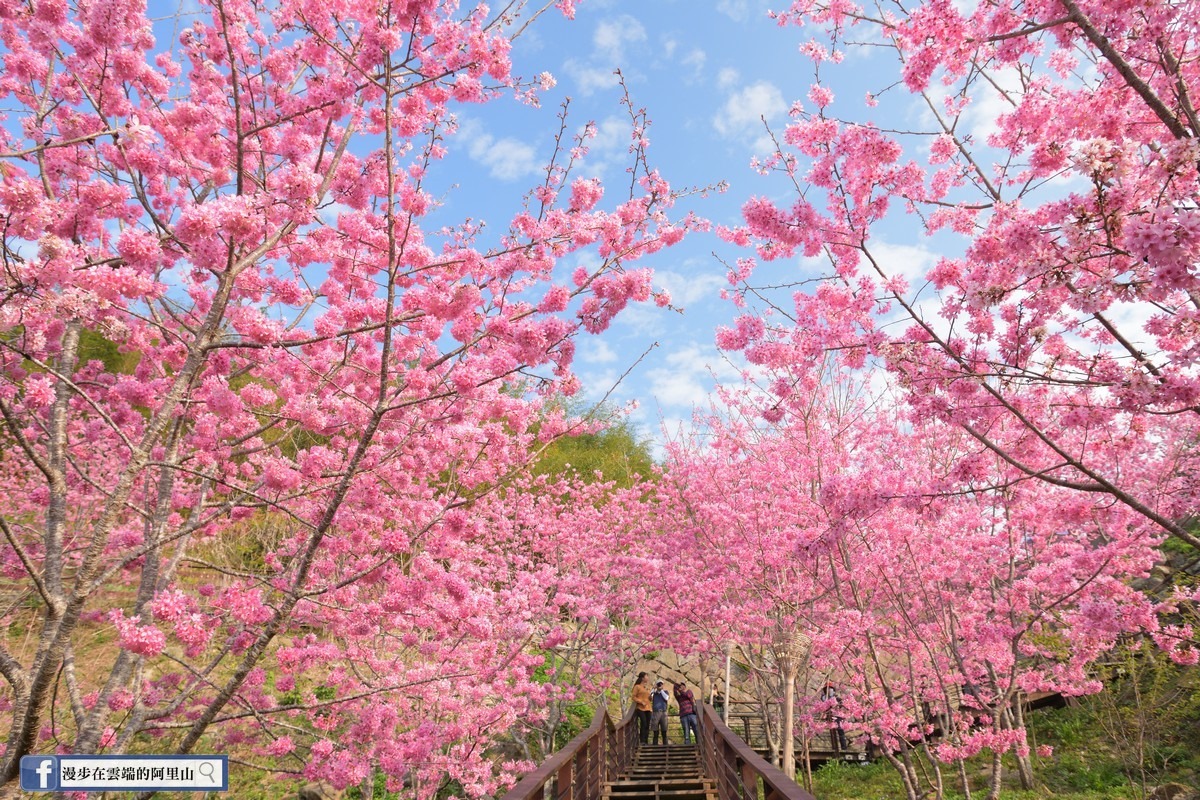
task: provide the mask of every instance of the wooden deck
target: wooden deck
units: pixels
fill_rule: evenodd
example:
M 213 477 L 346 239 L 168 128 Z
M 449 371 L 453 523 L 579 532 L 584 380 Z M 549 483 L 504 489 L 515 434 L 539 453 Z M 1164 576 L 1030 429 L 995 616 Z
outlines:
M 807 756 L 811 765 L 815 767 L 830 761 L 841 761 L 860 763 L 872 761 L 878 755 L 862 741 L 862 737 L 847 736 L 847 748 L 839 748 L 833 731 L 822 731 L 809 740 L 806 754 L 804 741 L 798 740 L 795 745 L 795 756 L 798 763 Z M 728 728 L 747 743 L 756 752 L 765 757 L 770 755 L 760 704 L 735 702 L 731 704 L 728 719 Z M 1068 700 L 1058 693 L 1043 692 L 1027 695 L 1024 699 L 1024 708 L 1028 710 L 1046 707 L 1061 708 L 1066 706 Z M 940 730 L 935 729 L 933 736 L 940 736 Z

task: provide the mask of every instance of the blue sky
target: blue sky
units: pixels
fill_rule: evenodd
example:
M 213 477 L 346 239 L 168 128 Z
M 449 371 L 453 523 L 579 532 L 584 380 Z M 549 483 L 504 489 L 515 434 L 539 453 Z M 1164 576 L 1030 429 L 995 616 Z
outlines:
M 635 104 L 646 107 L 652 121 L 650 160 L 676 188 L 728 182 L 728 191 L 685 203 L 713 223 L 738 224 L 741 204 L 753 194 L 787 194 L 785 188 L 757 174 L 749 165 L 754 154 L 765 154 L 769 143 L 762 117 L 781 133 L 792 100 L 804 97 L 813 81 L 812 66 L 798 51 L 803 32 L 778 26 L 767 16 L 768 4 L 759 0 L 721 0 L 717 2 L 584 0 L 572 22 L 551 11 L 529 28 L 513 49 L 514 70 L 525 77 L 549 70 L 558 84 L 542 95 L 539 110 L 505 100 L 460 110 L 461 132 L 449 146 L 459 154 L 450 162 L 472 161 L 457 188 L 445 196 L 447 213 L 486 217 L 502 225 L 551 152 L 560 102 L 569 95 L 574 129 L 593 119 L 600 130 L 584 173 L 597 172 L 609 185 L 609 198 L 621 197 L 629 125 L 613 70 L 621 68 Z M 666 288 L 683 313 L 645 305 L 627 310 L 604 335 L 580 340 L 575 365 L 587 398 L 600 399 L 654 342 L 658 342 L 610 396 L 616 403 L 639 402 L 633 417 L 646 434 L 658 437 L 661 422 L 673 429 L 690 417 L 693 406 L 706 404 L 713 378 L 736 379 L 739 371 L 714 346 L 714 329 L 734 317 L 734 304 L 719 297 L 727 283 L 721 258 L 732 260 L 741 254 L 711 234 L 698 234 L 644 262 L 657 270 L 656 285 Z M 796 261 L 782 267 L 799 277 L 806 267 Z
M 427 186 L 444 203 L 431 222 L 452 224 L 465 218 L 484 219 L 498 233 L 521 207 L 523 195 L 538 183 L 553 148 L 561 102 L 570 97 L 570 130 L 594 120 L 599 133 L 578 176 L 600 176 L 607 186 L 607 207 L 619 201 L 628 184 L 629 121 L 614 70 L 621 69 L 635 105 L 646 108 L 652 123 L 650 161 L 676 189 L 727 183 L 726 191 L 683 201 L 676 212 L 691 210 L 717 224 L 738 225 L 742 203 L 760 194 L 787 205 L 795 189 L 777 178 L 763 177 L 750 166 L 753 157 L 769 155 L 771 145 L 763 119 L 781 136 L 792 101 L 804 100 L 815 80 L 813 63 L 798 50 L 815 32 L 778 25 L 767 13 L 785 0 L 580 0 L 574 21 L 551 9 L 526 30 L 513 46 L 513 72 L 528 79 L 547 71 L 558 81 L 535 108 L 507 96 L 486 104 L 456 107 L 460 130 L 446 142 L 451 155 L 432 172 Z M 725 264 L 752 253 L 729 246 L 713 234 L 695 234 L 637 265 L 654 267 L 657 286 L 670 292 L 675 309 L 660 309 L 649 303 L 627 309 L 603 335 L 579 339 L 575 364 L 585 400 L 638 405 L 632 417 L 644 434 L 660 441 L 662 426 L 672 433 L 689 420 L 695 406 L 705 407 L 715 380 L 738 382 L 742 368 L 714 346 L 715 327 L 731 322 L 738 309 L 720 293 L 728 287 Z M 850 48 L 843 64 L 823 66 L 822 81 L 838 94 L 833 111 L 840 117 L 910 131 L 931 130 L 933 120 L 918 102 L 902 91 L 883 92 L 878 108 L 867 108 L 866 91 L 878 94 L 899 79 L 894 55 L 885 48 Z M 874 251 L 915 285 L 937 256 L 914 222 L 899 213 L 876 233 Z M 178 38 L 177 26 L 199 10 L 195 0 L 149 0 L 162 47 Z M 754 282 L 780 284 L 828 273 L 827 263 L 796 258 L 761 267 Z M 1000 108 L 985 97 L 973 108 L 975 141 L 982 141 Z M 567 258 L 560 268 L 568 276 L 578 262 Z M 912 146 L 924 148 L 924 137 L 917 137 Z
M 513 48 L 514 73 L 529 78 L 548 71 L 558 81 L 535 108 L 505 97 L 486 104 L 456 107 L 461 130 L 446 142 L 451 155 L 431 173 L 430 187 L 444 186 L 438 220 L 447 224 L 468 217 L 487 220 L 493 231 L 500 230 L 520 207 L 524 193 L 537 184 L 553 148 L 561 102 L 570 96 L 572 131 L 593 120 L 599 131 L 581 175 L 595 175 L 606 181 L 608 206 L 620 199 L 627 184 L 629 122 L 614 71 L 621 68 L 635 105 L 645 107 L 652 122 L 650 160 L 676 189 L 727 183 L 727 191 L 682 201 L 676 213 L 692 210 L 716 224 L 737 225 L 742 204 L 753 194 L 770 194 L 785 202 L 791 188 L 762 177 L 749 166 L 753 155 L 767 155 L 768 143 L 763 117 L 781 134 L 792 100 L 804 97 L 813 81 L 812 65 L 797 49 L 808 34 L 795 28 L 781 28 L 768 17 L 769 0 L 580 0 L 574 21 L 551 8 L 524 32 Z M 714 234 L 698 234 L 636 265 L 655 268 L 657 286 L 670 292 L 675 309 L 658 309 L 652 302 L 628 308 L 603 335 L 579 339 L 575 366 L 586 400 L 594 402 L 608 394 L 612 404 L 638 403 L 632 417 L 645 435 L 659 439 L 662 424 L 673 430 L 691 418 L 693 406 L 706 406 L 714 378 L 736 381 L 740 372 L 714 345 L 714 329 L 734 318 L 734 304 L 719 295 L 728 285 L 722 258 L 730 262 L 749 253 L 729 247 Z M 174 48 L 180 33 L 202 9 L 196 0 L 147 0 L 159 48 Z M 798 260 L 775 267 L 800 278 L 821 268 Z M 576 263 L 567 261 L 562 268 L 568 276 Z M 860 110 L 864 89 L 854 88 Z
M 621 68 L 636 104 L 646 107 L 651 119 L 651 161 L 676 188 L 728 182 L 728 190 L 687 206 L 717 224 L 738 225 L 742 203 L 758 194 L 788 206 L 796 190 L 777 176 L 763 177 L 750 166 L 754 155 L 768 155 L 771 146 L 762 119 L 781 137 L 793 101 L 804 102 L 816 79 L 813 63 L 798 48 L 821 32 L 777 25 L 767 12 L 786 0 L 641 0 L 583 0 L 573 22 L 549 12 L 514 47 L 514 71 L 527 77 L 548 70 L 559 82 L 536 111 L 503 101 L 464 111 L 468 122 L 457 146 L 487 179 L 476 183 L 487 195 L 465 191 L 450 204 L 517 198 L 551 148 L 559 102 L 570 95 L 576 124 L 595 119 L 602 133 L 595 149 L 603 179 L 620 185 L 627 130 L 613 69 Z M 706 406 L 714 379 L 737 383 L 742 368 L 714 347 L 714 328 L 730 322 L 738 310 L 719 294 L 727 287 L 725 262 L 753 254 L 722 243 L 715 234 L 698 234 L 648 261 L 683 314 L 647 306 L 625 312 L 603 336 L 579 341 L 576 369 L 588 398 L 600 399 L 652 344 L 657 343 L 610 396 L 618 402 L 638 401 L 633 420 L 657 440 L 662 424 L 671 432 L 690 419 L 694 406 Z M 849 46 L 841 63 L 821 65 L 821 83 L 836 93 L 831 114 L 848 121 L 868 122 L 897 135 L 910 156 L 922 161 L 938 124 L 923 100 L 905 92 L 896 55 L 887 47 Z M 961 255 L 968 239 L 945 231 L 927 238 L 920 221 L 894 203 L 889 217 L 872 230 L 872 252 L 889 273 L 908 279 L 910 300 L 928 323 L 944 330 L 951 324 L 939 314 L 939 299 L 923 278 L 939 257 Z M 956 125 L 957 136 L 966 137 L 985 170 L 989 160 L 1004 161 L 985 144 L 1009 104 L 1003 93 L 1020 94 L 1020 82 L 1012 69 L 998 68 L 971 88 L 971 102 Z M 755 284 L 785 284 L 829 273 L 827 262 L 797 257 L 778 261 L 754 273 Z M 1084 178 L 1069 170 L 1032 189 L 1027 202 L 1087 187 Z M 1147 310 L 1130 306 L 1111 310 L 1129 332 L 1141 327 Z M 933 101 L 962 87 L 940 87 L 935 79 L 929 91 Z M 874 31 L 852 27 L 847 38 L 870 39 Z M 885 324 L 908 324 L 895 309 Z M 775 299 L 786 309 L 790 290 L 780 290 Z M 967 188 L 950 195 L 980 200 Z M 956 6 L 969 9 L 973 0 L 956 0 Z M 877 373 L 873 385 L 882 389 L 884 381 Z

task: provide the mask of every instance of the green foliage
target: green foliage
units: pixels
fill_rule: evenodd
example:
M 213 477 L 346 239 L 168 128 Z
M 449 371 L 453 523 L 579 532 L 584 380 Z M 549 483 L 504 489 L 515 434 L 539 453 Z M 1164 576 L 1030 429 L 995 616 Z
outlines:
M 1047 629 L 1040 631 L 1030 631 L 1026 637 L 1029 647 L 1036 647 L 1039 652 L 1062 661 L 1068 660 L 1071 652 L 1071 644 L 1066 634 L 1062 631 Z
M 381 770 L 377 769 L 374 771 L 372 792 L 370 798 L 364 798 L 362 790 L 360 786 L 356 786 L 348 787 L 345 792 L 345 796 L 346 800 L 396 800 L 400 794 L 393 792 L 388 792 L 386 788 L 386 776 Z
M 1087 758 L 1073 756 L 1066 759 L 1059 758 L 1041 763 L 1038 776 L 1045 784 L 1035 790 L 1023 791 L 1006 783 L 1000 794 L 1002 800 L 1128 800 L 1135 796 L 1120 770 L 1111 760 L 1100 759 L 1098 763 Z M 899 800 L 906 795 L 900 776 L 888 762 L 880 760 L 869 764 L 861 764 L 833 761 L 826 764 L 813 773 L 813 794 L 821 800 Z M 990 756 L 985 753 L 968 760 L 967 773 L 972 776 L 972 796 L 977 798 L 985 796 Z M 954 767 L 942 765 L 946 800 L 962 800 Z M 1015 780 L 1011 764 L 1006 758 L 1006 776 Z M 919 753 L 912 756 L 920 760 Z
M 1167 555 L 1181 555 L 1191 557 L 1200 557 L 1200 553 L 1189 543 L 1172 536 L 1163 541 L 1160 549 Z M 1189 524 L 1189 528 L 1193 527 Z
M 1192 545 L 1174 536 L 1170 536 L 1163 541 L 1160 548 L 1168 557 L 1178 555 L 1193 559 L 1200 556 L 1200 552 Z M 1188 532 L 1194 535 L 1200 535 L 1200 517 L 1193 516 L 1183 520 L 1183 525 Z
M 301 703 L 303 699 L 303 693 L 299 687 L 294 686 L 286 692 L 279 692 L 277 687 L 277 702 L 281 705 L 293 705 Z M 280 679 L 276 678 L 276 687 Z
M 1038 789 L 1031 791 L 1017 790 L 1012 755 L 1005 756 L 1005 780 L 1000 800 L 1130 800 L 1144 797 L 1147 790 L 1171 781 L 1190 786 L 1200 785 L 1200 668 L 1176 665 L 1146 641 L 1131 642 L 1116 650 L 1097 676 L 1105 683 L 1106 691 L 1063 709 L 1044 708 L 1027 713 L 1026 719 L 1031 745 L 1051 745 L 1053 756 L 1033 758 Z M 885 760 L 866 766 L 831 762 L 814 773 L 814 794 L 823 800 L 905 797 L 900 777 Z M 990 755 L 985 752 L 967 761 L 966 768 L 975 795 L 986 791 Z M 947 800 L 959 799 L 955 767 L 943 764 Z
M 290 520 L 281 514 L 271 511 L 260 511 L 223 529 L 218 535 L 200 545 L 200 554 L 217 564 L 243 571 L 264 574 L 270 571 L 266 564 L 266 554 L 278 548 L 285 538 L 292 533 Z
M 597 473 L 605 480 L 614 482 L 623 489 L 633 485 L 635 475 L 645 478 L 652 477 L 654 465 L 648 439 L 640 435 L 634 425 L 626 419 L 609 415 L 607 426 L 598 432 L 563 436 L 551 443 L 540 456 L 534 466 L 534 474 L 554 476 L 572 472 L 588 483 L 597 480 Z
M 464 796 L 464 791 L 462 785 L 457 781 L 450 780 L 446 782 L 439 790 L 436 795 L 436 800 L 449 800 L 449 798 L 460 798 Z M 389 795 L 389 800 L 393 796 Z
M 1129 785 L 1121 768 L 1108 754 L 1082 747 L 1064 749 L 1053 758 L 1052 764 L 1038 771 L 1039 778 L 1055 793 L 1066 791 L 1085 793 L 1105 797 L 1124 797 Z
M 869 764 L 861 764 L 838 761 L 827 762 L 813 773 L 813 795 L 823 800 L 858 799 L 865 800 L 873 798 L 903 798 L 905 794 L 899 774 L 885 761 L 880 760 Z
M 285 692 L 278 692 L 277 697 L 277 702 L 281 705 L 290 705 L 303 703 L 305 696 L 305 690 L 297 686 Z M 322 701 L 327 701 L 336 699 L 336 688 L 322 684 L 319 684 L 313 688 L 312 692 L 316 699 Z
M 1138 785 L 1159 783 L 1175 776 L 1200 774 L 1200 668 L 1175 664 L 1148 642 L 1141 642 L 1141 647 L 1123 647 L 1117 650 L 1104 676 L 1106 691 L 1086 701 L 1085 706 L 1112 747 L 1115 758 L 1129 781 Z
M 1027 724 L 1036 742 L 1051 744 L 1056 747 L 1067 748 L 1074 748 L 1094 739 L 1094 721 L 1089 713 L 1079 705 L 1060 709 L 1043 708 L 1027 714 Z
M 116 343 L 91 330 L 85 329 L 81 331 L 79 346 L 79 363 L 85 364 L 93 360 L 100 360 L 108 373 L 132 375 L 141 358 L 141 352 L 122 352 L 120 346 Z
M 587 728 L 591 723 L 595 710 L 588 700 L 576 699 L 562 703 L 560 723 L 554 734 L 553 751 L 559 750 L 578 734 Z M 533 679 L 540 684 L 552 683 L 564 677 L 560 674 L 550 675 L 552 665 L 561 670 L 563 666 L 561 661 L 556 662 L 548 656 L 545 661 L 534 670 Z
M 556 732 L 554 745 L 555 751 L 559 750 L 590 725 L 595 711 L 589 702 L 579 700 L 574 700 L 564 705 L 562 722 Z
M 1200 773 L 1200 669 L 1176 665 L 1146 641 L 1118 648 L 1099 676 L 1107 686 L 1102 693 L 1085 699 L 1076 706 L 1058 710 L 1044 709 L 1029 714 L 1028 723 L 1035 742 L 1055 746 L 1055 755 L 1038 766 L 1038 777 L 1053 791 L 1089 792 L 1105 796 L 1141 796 L 1142 789 L 1171 781 L 1195 784 Z
M 293 460 L 299 453 L 318 445 L 326 445 L 331 441 L 330 437 L 306 429 L 295 423 L 273 425 L 263 430 L 260 435 L 264 443 L 278 448 L 280 454 Z M 231 390 L 238 392 L 250 384 L 257 384 L 275 390 L 274 384 L 248 371 L 229 376 L 228 384 Z M 279 422 L 278 413 L 283 404 L 277 400 L 261 408 L 256 410 L 259 421 L 265 426 L 272 422 Z
M 122 352 L 120 345 L 89 329 L 83 328 L 80 332 L 78 351 L 78 360 L 81 365 L 94 361 L 101 361 L 107 373 L 130 375 L 134 372 L 141 358 L 141 353 L 134 351 Z M 19 326 L 0 333 L 0 337 L 7 341 L 14 341 L 18 343 L 24 332 L 23 326 Z M 27 360 L 23 366 L 28 372 L 44 372 L 43 368 Z

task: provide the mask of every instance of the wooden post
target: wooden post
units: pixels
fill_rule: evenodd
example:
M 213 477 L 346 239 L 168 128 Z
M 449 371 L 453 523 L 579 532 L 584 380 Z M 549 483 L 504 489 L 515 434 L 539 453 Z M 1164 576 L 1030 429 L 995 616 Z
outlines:
M 588 743 L 583 754 L 584 759 L 583 776 L 583 793 L 586 800 L 598 800 L 600 783 L 598 771 L 597 752 L 598 738 L 592 738 Z
M 743 761 L 740 766 L 742 788 L 744 800 L 758 800 L 758 780 L 759 776 L 753 765 Z
M 569 760 L 562 765 L 556 774 L 556 790 L 557 796 L 554 800 L 575 800 L 573 780 L 573 761 Z

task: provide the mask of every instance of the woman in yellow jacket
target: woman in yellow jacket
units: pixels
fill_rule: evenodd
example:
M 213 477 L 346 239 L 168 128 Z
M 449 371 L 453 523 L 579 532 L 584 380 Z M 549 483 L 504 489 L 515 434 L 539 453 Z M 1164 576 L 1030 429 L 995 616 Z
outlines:
M 637 719 L 640 744 L 648 744 L 649 732 L 649 724 L 652 710 L 649 683 L 645 672 L 640 672 L 632 689 L 631 697 L 635 708 L 635 715 Z

